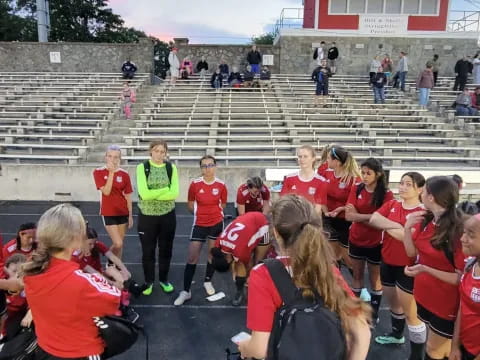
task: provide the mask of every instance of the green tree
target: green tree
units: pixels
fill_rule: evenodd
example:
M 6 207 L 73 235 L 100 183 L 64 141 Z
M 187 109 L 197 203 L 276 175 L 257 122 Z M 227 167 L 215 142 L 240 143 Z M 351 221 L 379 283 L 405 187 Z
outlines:
M 269 32 L 262 35 L 252 37 L 252 44 L 261 45 L 273 45 L 274 39 L 275 39 L 275 35 L 273 32 Z
M 6 0 L 0 0 L 0 41 L 33 41 L 37 40 L 37 29 L 35 20 L 28 16 L 18 16 L 18 10 L 14 1 Z
M 169 44 L 158 39 L 151 37 L 151 39 L 155 42 L 154 49 L 155 68 L 154 73 L 164 79 L 169 68 L 168 59 L 170 48 Z

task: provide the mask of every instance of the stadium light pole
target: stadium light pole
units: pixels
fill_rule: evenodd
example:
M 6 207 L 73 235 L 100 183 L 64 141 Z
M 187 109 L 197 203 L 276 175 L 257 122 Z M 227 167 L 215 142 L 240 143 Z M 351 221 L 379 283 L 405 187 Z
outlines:
M 36 0 L 37 8 L 37 17 L 38 39 L 39 42 L 48 42 L 48 36 L 50 24 L 49 13 L 49 5 L 48 0 Z

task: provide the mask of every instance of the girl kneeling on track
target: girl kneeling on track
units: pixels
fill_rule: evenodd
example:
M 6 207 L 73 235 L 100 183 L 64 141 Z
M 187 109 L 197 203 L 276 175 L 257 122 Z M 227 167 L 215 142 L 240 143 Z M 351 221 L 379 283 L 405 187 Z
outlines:
M 203 244 L 208 240 L 208 257 L 204 282 L 204 286 L 206 293 L 210 296 L 215 294 L 215 290 L 211 282 L 215 269 L 212 265 L 211 260 L 211 250 L 214 246 L 216 238 L 220 235 L 223 230 L 223 225 L 224 215 L 223 210 L 226 206 L 227 200 L 227 189 L 223 181 L 216 178 L 216 161 L 214 157 L 210 155 L 205 155 L 200 160 L 200 168 L 202 173 L 202 177 L 196 179 L 191 182 L 188 193 L 188 208 L 194 215 L 194 219 L 188 253 L 188 257 L 184 272 L 184 288 L 175 301 L 174 305 L 178 306 L 191 299 L 191 293 L 190 289 Z
M 294 195 L 285 195 L 272 205 L 272 219 L 275 237 L 278 243 L 281 256 L 277 257 L 287 268 L 295 285 L 301 292 L 303 297 L 311 298 L 316 291 L 322 299 L 326 308 L 334 313 L 340 318 L 347 341 L 347 359 L 365 359 L 369 348 L 370 334 L 368 319 L 370 311 L 368 306 L 353 295 L 337 269 L 334 257 L 323 230 L 321 218 L 312 205 L 305 198 Z M 252 332 L 251 339 L 239 343 L 239 349 L 243 357 L 265 358 L 276 312 L 282 305 L 282 299 L 265 264 L 258 264 L 250 273 L 248 297 L 247 320 L 247 326 Z
M 228 225 L 215 242 L 215 247 L 211 249 L 212 261 L 212 265 L 217 271 L 224 272 L 229 270 L 233 262 L 232 268 L 235 278 L 235 282 L 237 291 L 232 303 L 235 306 L 240 306 L 244 299 L 244 286 L 246 282 L 249 271 L 253 266 L 264 259 L 270 247 L 268 221 L 265 215 L 259 212 L 250 212 L 241 215 Z
M 451 352 L 448 360 L 476 360 L 480 359 L 480 343 L 479 339 L 480 329 L 480 214 L 476 214 L 468 219 L 464 225 L 464 232 L 461 238 L 462 248 L 465 255 L 469 256 L 466 267 L 459 286 L 460 300 L 458 315 L 456 319 Z
M 420 200 L 420 195 L 425 184 L 424 176 L 416 172 L 407 172 L 401 178 L 399 186 L 399 195 L 401 200 L 392 200 L 386 203 L 372 215 L 369 223 L 376 228 L 383 230 L 382 259 L 380 274 L 383 290 L 383 295 L 387 298 L 391 313 L 392 330 L 389 334 L 375 337 L 375 342 L 382 344 L 402 344 L 406 341 L 403 335 L 406 321 L 408 326 L 411 349 L 409 360 L 423 359 L 426 337 L 426 328 L 424 323 L 418 319 L 416 303 L 413 295 L 414 279 L 404 273 L 405 266 L 411 266 L 415 260 L 407 255 L 403 244 L 404 228 L 408 215 L 414 212 L 423 210 Z
M 405 224 L 404 244 L 408 257 L 417 257 L 416 265 L 405 267 L 405 274 L 415 278 L 414 289 L 414 296 L 416 301 L 418 318 L 428 324 L 429 330 L 426 353 L 426 360 L 443 359 L 449 355 L 454 328 L 454 323 L 459 304 L 458 287 L 460 276 L 465 266 L 465 256 L 462 251 L 460 239 L 463 233 L 463 214 L 457 207 L 459 196 L 459 188 L 452 179 L 446 176 L 436 176 L 428 179 L 422 193 L 422 201 L 427 211 L 414 212 L 409 215 Z
M 361 164 L 361 173 L 363 182 L 358 185 L 352 186 L 345 210 L 345 219 L 352 222 L 349 232 L 349 255 L 351 259 L 353 274 L 353 291 L 355 295 L 360 297 L 361 291 L 364 286 L 365 263 L 367 262 L 371 289 L 371 305 L 373 309 L 373 322 L 375 325 L 378 318 L 378 312 L 382 295 L 382 287 L 380 279 L 381 250 L 382 232 L 379 230 L 371 227 L 368 223 L 373 213 L 385 203 L 393 199 L 393 193 L 387 188 L 386 177 L 381 163 L 377 160 L 373 158 L 369 158 Z

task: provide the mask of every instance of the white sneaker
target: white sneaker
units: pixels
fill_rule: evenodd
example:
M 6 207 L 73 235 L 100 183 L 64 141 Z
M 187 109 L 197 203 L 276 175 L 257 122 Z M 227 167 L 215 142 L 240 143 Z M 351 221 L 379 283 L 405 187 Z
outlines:
M 192 296 L 190 290 L 189 292 L 182 290 L 177 298 L 174 302 L 174 305 L 177 306 L 183 305 L 185 301 L 186 301 L 190 300 Z
M 208 296 L 214 295 L 216 292 L 214 287 L 213 286 L 212 282 L 204 282 L 204 285 L 203 283 L 206 292 Z

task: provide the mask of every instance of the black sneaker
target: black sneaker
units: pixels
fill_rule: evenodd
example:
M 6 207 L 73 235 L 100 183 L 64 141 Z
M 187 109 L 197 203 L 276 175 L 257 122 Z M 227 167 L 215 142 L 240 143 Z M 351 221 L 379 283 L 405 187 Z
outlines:
M 243 291 L 237 291 L 233 300 L 232 301 L 232 305 L 235 306 L 239 306 L 243 303 L 245 296 Z
M 123 312 L 123 317 L 128 320 L 134 323 L 139 319 L 139 314 L 131 307 L 129 306 L 125 308 Z

